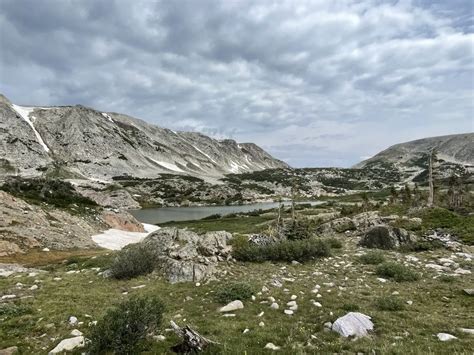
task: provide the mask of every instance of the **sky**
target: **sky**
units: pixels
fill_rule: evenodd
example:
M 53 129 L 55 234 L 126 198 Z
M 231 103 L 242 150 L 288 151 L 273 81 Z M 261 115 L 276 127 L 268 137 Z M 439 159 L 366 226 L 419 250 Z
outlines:
M 103 111 L 122 112 L 169 129 L 198 131 L 216 138 L 231 138 L 241 142 L 254 142 L 294 167 L 350 166 L 394 144 L 424 137 L 474 131 L 474 1 L 468 0 L 377 1 L 373 0 L 280 0 L 179 0 L 175 1 L 127 0 L 76 1 L 60 0 L 0 0 L 0 91 L 14 103 L 26 105 L 86 105 Z

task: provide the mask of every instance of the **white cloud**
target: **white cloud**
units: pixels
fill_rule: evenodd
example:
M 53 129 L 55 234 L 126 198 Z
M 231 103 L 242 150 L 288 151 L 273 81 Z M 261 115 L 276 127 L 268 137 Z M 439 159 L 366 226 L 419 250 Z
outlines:
M 242 1 L 138 1 L 128 5 L 121 1 L 83 2 L 45 0 L 41 2 L 4 0 L 0 4 L 0 91 L 19 104 L 84 104 L 106 111 L 124 112 L 173 129 L 191 129 L 219 137 L 227 136 L 263 145 L 278 157 L 290 159 L 290 163 L 299 166 L 350 165 L 390 144 L 415 138 L 473 130 L 474 27 L 466 14 L 473 10 L 470 0 L 442 1 L 355 1 L 291 0 L 275 2 L 246 0 Z

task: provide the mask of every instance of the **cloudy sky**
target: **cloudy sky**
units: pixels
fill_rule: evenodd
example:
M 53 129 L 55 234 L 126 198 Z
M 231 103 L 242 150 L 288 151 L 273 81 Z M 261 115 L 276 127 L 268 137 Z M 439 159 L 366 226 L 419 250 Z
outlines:
M 81 104 L 104 110 L 126 113 L 174 130 L 196 130 L 215 137 L 255 142 L 293 166 L 349 166 L 395 143 L 428 136 L 474 131 L 474 2 L 470 0 L 368 1 L 332 0 L 260 0 L 94 1 L 40 0 L 0 0 L 0 91 L 16 103 L 32 105 L 54 105 Z

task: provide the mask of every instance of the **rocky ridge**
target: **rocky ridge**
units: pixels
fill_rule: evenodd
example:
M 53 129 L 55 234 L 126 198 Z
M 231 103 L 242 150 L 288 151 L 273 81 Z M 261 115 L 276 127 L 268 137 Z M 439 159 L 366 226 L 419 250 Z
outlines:
M 231 139 L 217 140 L 195 132 L 177 132 L 149 124 L 143 121 L 120 113 L 102 112 L 83 106 L 35 107 L 26 107 L 13 104 L 1 94 L 0 99 L 0 157 L 0 176 L 20 174 L 26 176 L 50 175 L 65 178 L 84 178 L 108 180 L 115 176 L 156 177 L 161 173 L 169 173 L 195 176 L 220 177 L 228 173 L 250 172 L 270 168 L 288 167 L 287 164 L 272 157 L 257 145 L 250 143 L 238 143 Z

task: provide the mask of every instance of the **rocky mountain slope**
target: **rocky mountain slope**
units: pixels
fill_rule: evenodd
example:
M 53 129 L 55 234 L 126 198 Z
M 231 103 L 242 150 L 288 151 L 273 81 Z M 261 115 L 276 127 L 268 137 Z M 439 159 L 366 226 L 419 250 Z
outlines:
M 419 178 L 425 175 L 428 164 L 430 152 L 434 149 L 437 154 L 438 172 L 442 175 L 447 176 L 453 173 L 466 173 L 474 171 L 474 133 L 465 133 L 420 139 L 392 146 L 370 158 L 361 162 L 354 166 L 354 168 L 366 168 L 383 167 L 401 172 L 406 179 L 415 181 Z
M 117 113 L 106 113 L 82 106 L 40 107 L 24 107 L 13 104 L 4 96 L 0 94 L 0 176 L 20 174 L 26 176 L 48 175 L 64 178 L 86 178 L 109 180 L 114 176 L 155 177 L 161 173 L 168 173 L 198 176 L 220 177 L 228 173 L 239 173 L 256 171 L 271 168 L 287 167 L 287 164 L 274 158 L 254 143 L 238 143 L 233 140 L 217 140 L 195 132 L 177 132 L 149 124 L 141 120 Z

